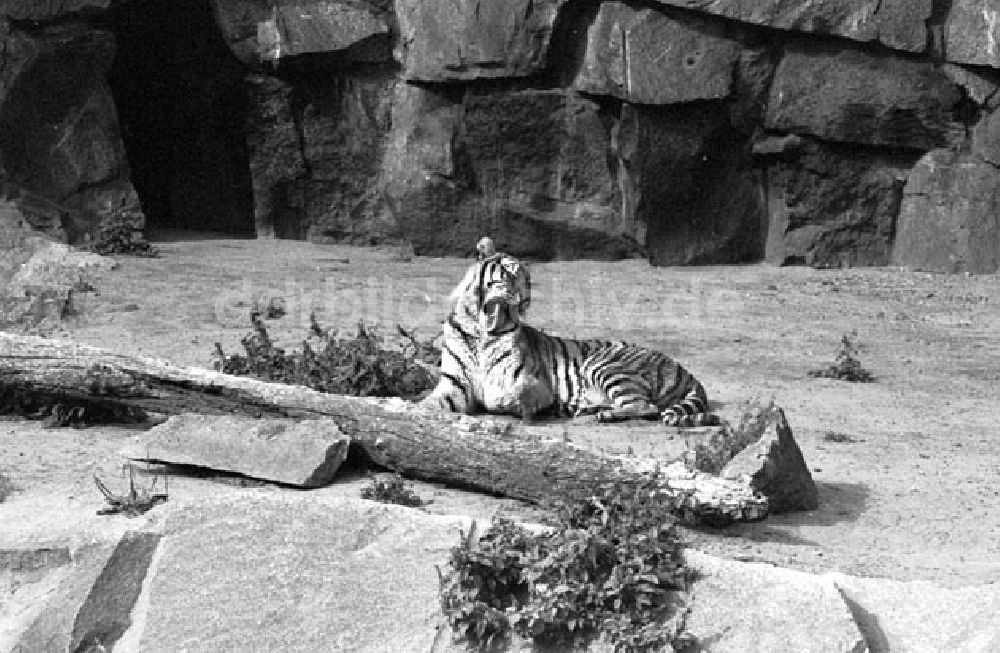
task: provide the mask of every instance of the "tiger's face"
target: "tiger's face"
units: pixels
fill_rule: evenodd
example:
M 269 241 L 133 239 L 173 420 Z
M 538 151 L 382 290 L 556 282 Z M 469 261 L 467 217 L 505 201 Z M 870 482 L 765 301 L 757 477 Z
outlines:
M 455 314 L 468 320 L 474 320 L 482 331 L 491 336 L 496 336 L 511 332 L 519 327 L 530 304 L 530 277 L 527 267 L 514 257 L 502 253 L 498 253 L 487 257 L 473 265 L 451 296 L 455 303 Z

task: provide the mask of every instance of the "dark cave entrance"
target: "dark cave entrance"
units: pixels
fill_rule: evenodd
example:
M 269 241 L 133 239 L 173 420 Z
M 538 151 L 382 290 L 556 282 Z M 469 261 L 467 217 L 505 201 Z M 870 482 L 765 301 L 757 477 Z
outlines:
M 180 230 L 224 232 L 236 236 L 254 236 L 253 197 L 247 147 L 244 134 L 247 104 L 244 82 L 245 68 L 228 49 L 216 24 L 209 0 L 148 0 L 141 2 L 119 0 L 112 5 L 108 21 L 117 39 L 117 51 L 109 77 L 133 181 L 147 217 L 147 232 L 155 236 L 157 232 Z

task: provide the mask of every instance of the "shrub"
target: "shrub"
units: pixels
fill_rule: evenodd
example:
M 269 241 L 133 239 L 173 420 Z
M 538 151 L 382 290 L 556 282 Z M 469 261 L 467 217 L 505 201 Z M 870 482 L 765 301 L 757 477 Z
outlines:
M 602 487 L 593 497 L 558 506 L 558 526 L 552 531 L 535 534 L 499 516 L 478 541 L 474 527 L 451 552 L 447 574 L 440 571 L 442 608 L 453 629 L 482 651 L 505 643 L 514 634 L 544 646 L 580 646 L 597 637 L 604 637 L 619 651 L 663 650 L 689 642 L 680 633 L 683 623 L 682 598 L 688 579 L 673 518 L 657 496 L 653 483 L 644 479 Z
M 362 498 L 379 502 L 414 507 L 422 507 L 426 503 L 406 485 L 399 474 L 394 474 L 387 479 L 372 478 L 372 484 L 361 491 Z
M 0 503 L 2 503 L 15 492 L 16 488 L 10 478 L 4 472 L 0 471 Z
M 856 333 L 842 335 L 840 347 L 836 355 L 835 363 L 825 368 L 810 371 L 808 375 L 818 378 L 830 378 L 852 382 L 868 383 L 876 380 L 875 376 L 863 367 L 858 359 L 858 349 L 853 340 L 856 336 Z
M 390 396 L 413 397 L 434 386 L 433 374 L 421 363 L 436 349 L 428 343 L 423 343 L 400 327 L 399 331 L 411 340 L 402 351 L 384 349 L 382 337 L 359 322 L 355 338 L 339 338 L 320 327 L 313 314 L 311 318 L 311 335 L 302 345 L 302 351 L 288 353 L 274 344 L 257 311 L 251 313 L 253 331 L 240 341 L 247 355 L 226 355 L 217 342 L 215 369 L 229 374 L 252 376 L 269 381 L 302 385 L 324 392 L 361 396 Z

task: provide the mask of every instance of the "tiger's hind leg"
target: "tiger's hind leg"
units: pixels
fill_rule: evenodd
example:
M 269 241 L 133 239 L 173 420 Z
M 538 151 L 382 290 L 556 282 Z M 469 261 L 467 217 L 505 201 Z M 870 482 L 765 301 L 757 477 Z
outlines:
M 657 406 L 646 401 L 634 401 L 624 405 L 617 405 L 609 409 L 601 410 L 597 412 L 597 420 L 603 423 L 618 422 L 633 419 L 657 419 L 661 414 Z
M 713 426 L 719 424 L 719 417 L 709 411 L 708 403 L 703 391 L 699 392 L 693 390 L 685 399 L 662 411 L 659 415 L 660 419 L 666 426 L 681 427 Z

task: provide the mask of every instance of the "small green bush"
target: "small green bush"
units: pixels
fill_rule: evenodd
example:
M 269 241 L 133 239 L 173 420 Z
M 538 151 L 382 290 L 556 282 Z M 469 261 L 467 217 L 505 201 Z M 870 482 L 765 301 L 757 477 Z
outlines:
M 689 579 L 681 559 L 681 548 L 673 518 L 659 499 L 653 483 L 645 479 L 601 488 L 595 496 L 558 507 L 558 527 L 551 531 L 535 534 L 499 516 L 478 540 L 474 527 L 451 552 L 448 573 L 440 572 L 442 609 L 454 629 L 480 650 L 491 650 L 504 644 L 515 634 L 543 646 L 571 647 L 584 645 L 596 637 L 606 638 L 618 651 L 668 650 L 690 642 L 681 635 L 683 594 Z
M 809 375 L 816 378 L 831 378 L 850 382 L 867 383 L 876 381 L 876 377 L 862 366 L 858 358 L 858 348 L 854 343 L 855 333 L 842 335 L 840 347 L 836 355 L 835 363 L 825 368 L 810 371 Z
M 0 503 L 2 503 L 15 492 L 16 488 L 10 478 L 4 472 L 0 471 Z
M 409 339 L 409 345 L 402 351 L 383 349 L 383 338 L 373 330 L 359 323 L 355 338 L 340 338 L 319 326 L 313 314 L 311 318 L 311 336 L 302 345 L 302 351 L 288 353 L 275 345 L 268 333 L 259 313 L 251 312 L 253 331 L 240 341 L 247 355 L 226 355 L 217 342 L 215 369 L 230 374 L 254 377 L 269 381 L 306 386 L 324 392 L 358 396 L 413 397 L 434 386 L 435 380 L 429 370 L 416 361 L 433 360 L 434 345 L 420 342 L 409 332 L 399 327 L 400 334 Z
M 393 474 L 389 479 L 372 478 L 372 484 L 361 491 L 362 498 L 379 502 L 414 507 L 422 507 L 426 503 L 406 485 L 399 474 Z

